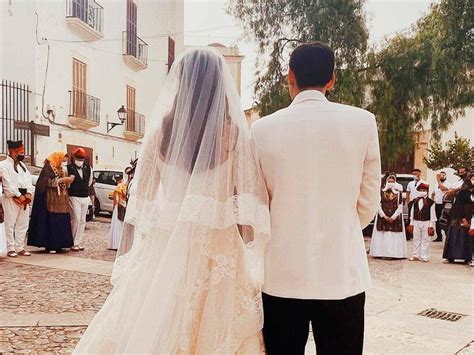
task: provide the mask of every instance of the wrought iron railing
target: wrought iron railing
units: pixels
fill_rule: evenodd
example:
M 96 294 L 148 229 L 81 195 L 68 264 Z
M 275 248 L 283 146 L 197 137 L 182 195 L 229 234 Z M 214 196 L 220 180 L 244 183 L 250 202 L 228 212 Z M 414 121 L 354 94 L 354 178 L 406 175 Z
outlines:
M 104 10 L 103 7 L 93 0 L 66 0 L 66 17 L 71 18 L 77 18 L 81 20 L 92 28 L 96 31 L 102 33 L 103 31 L 103 14 Z
M 100 124 L 100 105 L 101 101 L 100 99 L 87 94 L 81 91 L 73 90 L 69 91 L 70 99 L 70 110 L 69 116 L 77 117 L 88 120 L 95 123 Z
M 126 131 L 133 132 L 139 134 L 144 135 L 145 127 L 145 116 L 133 110 L 129 109 L 127 109 Z
M 122 44 L 123 42 L 123 55 L 130 55 L 134 57 L 138 60 L 145 65 L 147 65 L 148 48 L 148 44 L 139 37 L 132 32 L 127 31 L 123 31 Z
M 34 98 L 28 85 L 2 79 L 0 83 L 0 155 L 6 155 L 8 151 L 7 148 L 7 140 L 22 140 L 25 146 L 27 157 L 31 154 L 30 150 L 31 144 L 31 131 L 15 129 L 15 122 L 29 122 L 32 118 L 30 114 L 32 109 L 31 102 Z

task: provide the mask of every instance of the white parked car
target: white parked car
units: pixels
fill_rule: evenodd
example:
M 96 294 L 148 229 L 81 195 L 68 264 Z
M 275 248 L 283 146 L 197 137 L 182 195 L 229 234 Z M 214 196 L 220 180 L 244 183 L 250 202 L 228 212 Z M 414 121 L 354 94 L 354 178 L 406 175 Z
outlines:
M 122 171 L 112 170 L 94 170 L 94 174 L 95 183 L 94 187 L 96 196 L 95 201 L 95 211 L 96 215 L 100 212 L 106 212 L 113 213 L 113 202 L 110 198 L 111 193 L 114 191 L 117 184 L 120 179 L 123 179 L 124 174 Z

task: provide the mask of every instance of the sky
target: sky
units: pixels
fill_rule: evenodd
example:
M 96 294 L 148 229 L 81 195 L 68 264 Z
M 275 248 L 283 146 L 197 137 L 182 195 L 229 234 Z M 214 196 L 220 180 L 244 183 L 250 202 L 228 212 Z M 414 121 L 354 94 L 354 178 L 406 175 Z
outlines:
M 241 53 L 245 58 L 242 64 L 242 104 L 244 109 L 250 108 L 254 102 L 253 91 L 256 70 L 257 46 L 244 38 L 242 29 L 239 24 L 232 16 L 225 13 L 226 0 L 203 1 L 199 0 L 185 0 L 184 32 L 185 32 L 185 45 L 205 45 L 216 42 L 229 46 L 237 45 Z M 371 44 L 380 43 L 383 39 L 409 27 L 428 11 L 432 0 L 366 0 L 366 11 L 368 20 L 369 40 Z

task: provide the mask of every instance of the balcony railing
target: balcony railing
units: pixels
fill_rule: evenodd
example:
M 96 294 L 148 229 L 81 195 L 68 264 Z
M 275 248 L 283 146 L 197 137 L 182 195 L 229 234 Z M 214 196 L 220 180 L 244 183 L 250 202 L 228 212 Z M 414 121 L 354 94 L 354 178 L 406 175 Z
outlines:
M 123 47 L 123 54 L 126 61 L 130 64 L 138 69 L 144 69 L 147 67 L 148 45 L 147 43 L 133 33 L 128 31 L 124 31 L 122 39 Z
M 67 5 L 65 10 L 67 11 L 66 16 L 67 19 L 79 19 L 91 29 L 101 35 L 102 38 L 103 28 L 103 14 L 104 10 L 103 7 L 93 0 L 66 0 Z
M 70 99 L 70 107 L 69 114 L 70 120 L 78 126 L 84 128 L 97 127 L 100 123 L 100 106 L 101 100 L 97 98 L 77 90 L 73 90 L 69 91 Z
M 130 139 L 139 139 L 144 136 L 145 126 L 145 116 L 131 109 L 127 109 L 127 119 L 125 125 L 124 135 Z

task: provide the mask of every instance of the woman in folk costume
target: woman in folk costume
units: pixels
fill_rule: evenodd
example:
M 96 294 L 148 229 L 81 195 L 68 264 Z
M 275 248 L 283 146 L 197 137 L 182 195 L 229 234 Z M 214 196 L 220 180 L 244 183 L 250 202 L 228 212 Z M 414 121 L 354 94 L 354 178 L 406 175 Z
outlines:
M 456 260 L 462 260 L 466 263 L 472 261 L 472 239 L 468 232 L 472 228 L 471 223 L 474 211 L 474 176 L 472 173 L 465 181 L 461 189 L 457 194 L 454 201 L 453 206 L 450 212 L 450 225 L 448 229 L 447 236 L 443 252 L 443 258 L 448 260 L 448 262 L 452 263 Z
M 4 222 L 4 214 L 3 207 L 1 202 L 2 192 L 3 194 L 1 183 L 1 175 L 0 177 L 0 257 L 3 257 L 7 255 L 6 235 L 5 231 Z
M 134 217 L 134 212 L 137 207 L 133 204 L 137 202 L 136 198 L 132 198 L 136 192 L 136 182 L 135 175 L 138 158 L 130 162 L 131 165 L 124 171 L 128 177 L 127 182 L 126 205 L 126 211 L 131 211 L 131 213 L 126 212 L 123 226 L 123 230 L 112 273 L 111 278 L 111 283 L 115 285 L 122 272 L 128 256 L 128 252 L 132 249 L 135 232 L 135 227 L 136 221 Z
M 55 253 L 65 248 L 70 248 L 74 245 L 71 227 L 71 222 L 69 204 L 68 186 L 74 180 L 74 176 L 66 176 L 65 171 L 67 163 L 67 155 L 63 152 L 54 152 L 48 156 L 36 184 L 35 194 L 33 204 L 28 233 L 28 246 L 44 247 L 47 252 L 51 253 Z
M 124 225 L 124 221 L 126 205 L 127 183 L 121 179 L 118 183 L 113 193 L 113 211 L 111 224 L 110 231 L 110 236 L 108 249 L 117 250 L 119 247 L 122 236 Z
M 135 219 L 135 238 L 122 273 L 103 307 L 92 321 L 76 348 L 74 353 L 103 354 L 120 353 L 153 354 L 263 354 L 261 286 L 263 279 L 263 253 L 270 231 L 270 223 L 267 192 L 255 155 L 251 147 L 249 130 L 234 83 L 223 56 L 211 48 L 187 49 L 174 63 L 162 90 L 152 122 L 158 125 L 147 129 L 147 136 L 141 150 L 137 171 L 137 185 L 135 210 L 127 210 L 127 217 Z
M 407 246 L 403 216 L 403 205 L 402 194 L 395 184 L 397 178 L 393 175 L 388 176 L 386 184 L 381 193 L 381 205 L 378 213 L 376 217 L 371 243 L 370 252 L 370 256 L 377 257 L 396 258 L 398 259 L 407 257 Z

